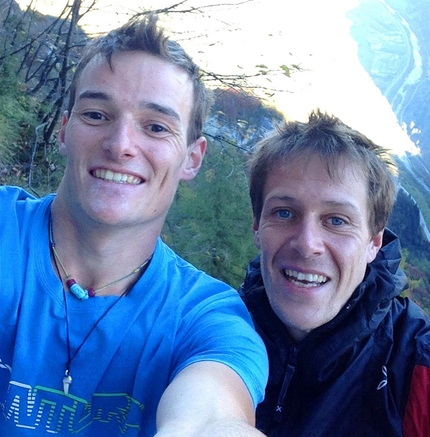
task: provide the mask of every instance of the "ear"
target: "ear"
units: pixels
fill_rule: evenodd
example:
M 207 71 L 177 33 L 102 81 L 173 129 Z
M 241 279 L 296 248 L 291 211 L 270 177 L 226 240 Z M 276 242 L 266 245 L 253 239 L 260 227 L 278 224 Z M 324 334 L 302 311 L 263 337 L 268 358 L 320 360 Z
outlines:
M 260 242 L 260 238 L 258 226 L 258 223 L 255 217 L 255 215 L 253 218 L 252 229 L 254 237 L 254 243 L 258 250 L 259 248 L 259 251 L 261 247 Z
M 368 246 L 367 258 L 367 262 L 368 264 L 372 262 L 374 260 L 382 245 L 383 239 L 384 230 L 382 230 L 373 237 L 371 239 Z
M 190 145 L 187 149 L 187 156 L 185 161 L 181 179 L 187 181 L 192 180 L 197 174 L 202 164 L 203 160 L 206 150 L 207 146 L 207 142 L 205 137 L 200 137 Z
M 59 146 L 59 152 L 62 156 L 66 156 L 67 154 L 65 142 L 65 132 L 68 121 L 68 111 L 65 111 L 62 116 L 60 129 L 59 134 L 60 145 Z

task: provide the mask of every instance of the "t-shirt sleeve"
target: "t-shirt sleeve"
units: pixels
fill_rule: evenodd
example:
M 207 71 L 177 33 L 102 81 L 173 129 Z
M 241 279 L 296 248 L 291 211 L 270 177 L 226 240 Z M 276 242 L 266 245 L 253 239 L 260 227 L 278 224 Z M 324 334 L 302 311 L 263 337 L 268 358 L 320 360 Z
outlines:
M 203 284 L 198 284 L 190 290 L 186 304 L 183 308 L 183 316 L 176 340 L 176 351 L 172 378 L 186 366 L 199 361 L 214 361 L 225 364 L 236 372 L 243 380 L 249 391 L 255 406 L 263 400 L 268 374 L 268 361 L 265 347 L 261 339 L 254 329 L 251 319 L 247 310 L 236 291 L 219 282 L 212 282 L 208 280 Z

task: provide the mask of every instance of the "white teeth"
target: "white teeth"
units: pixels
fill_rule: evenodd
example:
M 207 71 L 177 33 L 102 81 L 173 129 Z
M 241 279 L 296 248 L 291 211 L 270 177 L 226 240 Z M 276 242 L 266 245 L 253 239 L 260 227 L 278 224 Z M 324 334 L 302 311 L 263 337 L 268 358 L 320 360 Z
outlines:
M 93 175 L 97 178 L 117 183 L 137 185 L 141 183 L 141 179 L 134 176 L 120 173 L 115 173 L 110 170 L 98 169 L 94 171 Z
M 307 274 L 288 269 L 283 272 L 287 278 L 300 285 L 309 287 L 321 285 L 327 281 L 327 277 L 321 275 L 313 274 Z

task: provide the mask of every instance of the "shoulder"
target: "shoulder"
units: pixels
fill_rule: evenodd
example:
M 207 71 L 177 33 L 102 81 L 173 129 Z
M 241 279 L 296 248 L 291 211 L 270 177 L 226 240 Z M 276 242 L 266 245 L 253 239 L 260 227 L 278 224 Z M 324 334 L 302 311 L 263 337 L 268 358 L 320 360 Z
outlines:
M 31 195 L 26 191 L 22 188 L 14 186 L 0 186 L 0 197 L 2 201 L 2 205 L 4 205 L 4 202 L 14 203 L 27 199 L 34 199 L 34 196 Z
M 393 300 L 393 304 L 392 311 L 393 319 L 398 323 L 406 326 L 407 324 L 412 331 L 421 330 L 424 332 L 430 330 L 430 316 L 417 304 L 407 297 L 398 296 Z
M 4 186 L 0 188 L 0 216 L 9 218 L 6 220 L 0 220 L 0 230 L 3 235 L 12 237 L 16 232 L 22 233 L 27 229 L 32 229 L 33 231 L 37 228 L 37 224 L 45 220 L 49 210 L 49 206 L 53 198 L 53 194 L 42 198 L 37 198 L 21 188 L 8 186 Z
M 2 186 L 0 189 L 0 206 L 1 216 L 8 217 L 8 221 L 2 221 L 2 227 L 13 223 L 13 217 L 19 214 L 18 211 L 20 209 L 24 206 L 27 199 L 33 200 L 35 198 L 21 188 L 17 187 L 6 186 Z
M 157 294 L 157 298 L 168 306 L 175 307 L 175 315 L 182 317 L 182 323 L 186 320 L 198 320 L 204 315 L 203 320 L 212 320 L 216 319 L 223 322 L 232 318 L 239 324 L 252 325 L 251 317 L 237 291 L 227 284 L 207 274 L 181 258 L 160 239 L 156 245 L 152 260 L 142 280 L 151 285 L 151 289 Z
M 191 291 L 208 297 L 214 294 L 226 292 L 238 297 L 237 291 L 227 284 L 209 275 L 188 262 L 181 257 L 159 238 L 157 242 L 150 268 L 156 268 L 161 278 L 165 278 L 170 288 L 174 288 L 183 293 L 189 295 Z
M 239 374 L 250 392 L 256 406 L 262 399 L 267 378 L 267 355 L 262 341 L 255 331 L 251 318 L 237 291 L 227 284 L 203 272 L 180 257 L 159 239 L 155 250 L 153 260 L 144 276 L 153 283 L 156 277 L 159 287 L 157 291 L 159 299 L 165 299 L 166 305 L 173 310 L 174 317 L 178 318 L 179 329 L 176 338 L 178 344 L 177 355 L 181 356 L 180 363 L 175 370 L 175 375 L 189 364 L 202 361 L 215 361 L 226 365 Z
M 0 186 L 0 206 L 4 211 L 12 209 L 24 208 L 29 209 L 36 207 L 41 204 L 51 201 L 54 195 L 52 194 L 42 198 L 38 198 L 28 192 L 22 188 L 13 186 Z
M 393 321 L 393 333 L 398 342 L 404 344 L 404 351 L 411 348 L 416 356 L 415 361 L 422 364 L 430 365 L 430 317 L 415 303 L 408 298 L 398 297 L 394 299 L 391 313 Z

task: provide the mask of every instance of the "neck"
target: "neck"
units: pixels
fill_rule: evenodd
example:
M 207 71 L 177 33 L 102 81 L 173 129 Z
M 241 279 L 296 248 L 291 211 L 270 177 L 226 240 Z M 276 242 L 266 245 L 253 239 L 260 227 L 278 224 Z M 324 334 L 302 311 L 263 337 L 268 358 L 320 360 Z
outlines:
M 158 235 L 149 234 L 143 230 L 132 226 L 126 227 L 119 227 L 95 223 L 90 220 L 76 220 L 71 216 L 64 213 L 65 209 L 54 200 L 51 210 L 52 236 L 55 243 L 55 249 L 68 274 L 82 287 L 98 289 L 127 275 L 139 266 L 152 255 Z M 100 291 L 97 295 L 120 295 L 136 281 L 139 274 L 128 277 Z M 60 270 L 62 282 L 66 280 L 64 272 Z

